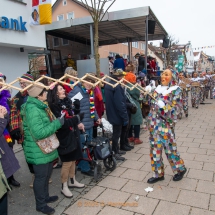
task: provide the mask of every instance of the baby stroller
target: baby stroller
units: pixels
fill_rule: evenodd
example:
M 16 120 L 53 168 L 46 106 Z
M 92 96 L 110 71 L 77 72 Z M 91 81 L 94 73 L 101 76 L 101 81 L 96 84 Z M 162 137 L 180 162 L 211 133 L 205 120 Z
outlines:
M 102 175 L 102 167 L 99 161 L 103 161 L 104 167 L 105 165 L 106 170 L 111 171 L 113 171 L 116 167 L 116 160 L 114 156 L 114 152 L 112 152 L 110 144 L 110 139 L 106 137 L 102 136 L 99 136 L 95 138 L 93 138 L 91 142 L 87 142 L 87 134 L 83 134 L 85 135 L 85 141 L 84 146 L 82 150 L 82 152 L 87 154 L 87 157 L 85 158 L 80 159 L 76 161 L 76 166 L 78 166 L 79 162 L 82 160 L 88 161 L 91 167 L 94 171 L 94 177 L 95 181 L 99 181 L 98 180 Z

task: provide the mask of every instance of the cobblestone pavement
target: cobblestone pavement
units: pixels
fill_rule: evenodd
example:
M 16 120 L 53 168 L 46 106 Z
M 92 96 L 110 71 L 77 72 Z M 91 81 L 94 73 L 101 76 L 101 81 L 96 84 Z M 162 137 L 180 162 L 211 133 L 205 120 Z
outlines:
M 143 132 L 141 136 L 144 143 L 135 147 L 132 151 L 126 154 L 126 161 L 118 164 L 117 169 L 112 172 L 106 172 L 103 178 L 96 184 L 91 178 L 82 176 L 78 171 L 77 178 L 87 185 L 86 188 L 80 190 L 76 189 L 72 190 L 74 197 L 73 199 L 65 199 L 60 193 L 60 170 L 54 170 L 52 177 L 53 182 L 50 186 L 50 195 L 57 194 L 60 198 L 55 204 L 51 204 L 56 210 L 55 214 L 72 215 L 138 215 L 142 214 L 147 215 L 215 215 L 215 179 L 214 175 L 215 165 L 215 100 L 207 100 L 208 104 L 202 105 L 197 109 L 189 108 L 189 118 L 184 117 L 177 124 L 176 129 L 176 133 L 178 148 L 188 170 L 183 180 L 175 183 L 172 179 L 173 174 L 165 157 L 164 159 L 165 167 L 165 180 L 152 185 L 146 183 L 147 179 L 152 176 L 150 164 L 149 151 L 148 132 Z M 9 214 L 35 215 L 40 213 L 35 212 L 35 203 L 32 189 L 29 186 L 31 178 L 24 160 L 23 153 L 21 150 L 15 154 L 20 162 L 22 167 L 15 176 L 21 183 L 21 188 L 15 188 L 9 193 L 10 199 Z M 149 186 L 154 188 L 153 192 L 148 193 L 144 190 Z

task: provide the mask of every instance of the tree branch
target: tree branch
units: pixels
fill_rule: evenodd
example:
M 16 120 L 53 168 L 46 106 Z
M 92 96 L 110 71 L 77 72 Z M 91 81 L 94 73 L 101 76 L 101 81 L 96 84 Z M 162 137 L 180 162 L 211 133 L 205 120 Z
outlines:
M 90 14 L 93 20 L 94 20 L 94 16 L 93 13 L 90 8 L 86 0 L 83 1 L 84 0 L 80 0 L 83 5 L 83 6 Z M 85 3 L 83 2 L 85 1 Z
M 104 14 L 100 20 L 98 21 L 101 21 L 102 20 L 104 16 L 107 12 L 109 9 L 113 4 L 116 0 L 113 0 L 113 1 L 110 5 L 106 10 L 104 13 Z M 103 8 L 102 7 L 102 9 L 103 9 Z M 100 15 L 101 15 L 101 14 L 100 13 Z

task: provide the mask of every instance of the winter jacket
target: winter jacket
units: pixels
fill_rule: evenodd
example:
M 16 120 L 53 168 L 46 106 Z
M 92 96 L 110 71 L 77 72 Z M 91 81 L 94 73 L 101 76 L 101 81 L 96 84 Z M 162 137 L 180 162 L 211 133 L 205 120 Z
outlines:
M 75 96 L 76 94 L 80 92 L 81 93 L 83 97 L 80 101 L 80 113 L 84 113 L 84 117 L 82 121 L 85 127 L 85 130 L 89 130 L 90 129 L 94 126 L 94 122 L 98 120 L 99 119 L 96 109 L 95 112 L 95 117 L 93 118 L 91 118 L 90 109 L 90 105 L 89 94 L 83 90 L 80 84 L 75 87 L 74 88 L 68 95 L 69 98 L 71 98 Z
M 122 58 L 117 58 L 114 62 L 114 69 L 118 68 L 116 69 L 122 69 L 124 71 L 125 70 L 125 66 L 124 61 Z
M 140 56 L 138 60 L 138 66 L 139 64 L 138 68 L 138 72 L 143 70 L 145 67 L 145 58 L 142 56 Z
M 105 86 L 106 108 L 106 112 L 108 121 L 113 125 L 123 125 L 124 123 L 129 121 L 128 116 L 126 103 L 126 99 L 123 88 L 119 85 L 118 85 L 114 88 L 111 86 L 107 84 Z M 111 84 L 115 84 L 116 82 L 112 80 L 110 82 Z
M 9 185 L 6 177 L 3 171 L 3 169 L 1 163 L 1 153 L 0 155 L 0 199 L 5 195 L 3 194 L 7 193 L 7 190 L 11 190 L 10 186 Z
M 9 119 L 8 115 L 4 118 L 0 118 L 0 150 L 1 162 L 3 169 L 4 173 L 6 176 L 8 178 L 16 172 L 20 167 L 17 159 L 16 158 L 12 148 L 10 147 L 9 146 L 5 139 L 4 135 L 3 137 L 3 132 L 6 127 L 8 123 Z
M 54 104 L 50 105 L 50 108 L 53 113 L 56 117 L 60 117 L 61 115 L 61 111 L 65 112 L 65 119 L 64 124 L 56 133 L 57 136 L 60 143 L 60 145 L 58 149 L 59 155 L 62 162 L 68 162 L 77 160 L 81 158 L 82 158 L 82 152 L 80 142 L 80 132 L 78 128 L 78 124 L 80 123 L 79 118 L 79 116 L 72 116 L 72 103 L 70 99 L 66 98 L 65 98 L 58 103 L 58 105 Z M 72 143 L 76 143 L 77 145 L 77 149 L 71 152 L 66 150 L 68 150 L 68 141 Z M 64 152 L 61 156 L 61 151 L 65 151 Z M 69 99 L 70 105 L 68 102 Z
M 134 125 L 141 125 L 143 123 L 143 119 L 140 105 L 139 101 L 140 95 L 140 91 L 138 89 L 134 88 L 133 90 L 127 89 L 127 93 L 128 92 L 135 103 L 137 107 L 137 112 L 135 114 L 131 114 L 131 123 L 129 124 Z
M 21 107 L 21 115 L 23 122 L 24 138 L 23 147 L 25 156 L 28 163 L 36 165 L 42 164 L 46 164 L 50 162 L 51 162 L 58 157 L 58 153 L 56 149 L 52 152 L 48 154 L 44 154 L 39 147 L 36 142 L 36 140 L 41 140 L 46 138 L 50 136 L 56 132 L 57 130 L 61 128 L 61 124 L 58 120 L 54 120 L 51 122 L 47 114 L 46 109 L 48 106 L 41 101 L 37 99 L 30 96 L 29 96 L 26 103 Z

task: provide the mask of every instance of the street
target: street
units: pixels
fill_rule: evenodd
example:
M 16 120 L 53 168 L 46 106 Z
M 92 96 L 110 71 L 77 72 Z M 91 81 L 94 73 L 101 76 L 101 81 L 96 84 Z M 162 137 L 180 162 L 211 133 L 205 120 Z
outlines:
M 173 174 L 164 155 L 165 171 L 165 180 L 152 185 L 146 183 L 147 179 L 152 176 L 150 164 L 148 135 L 148 131 L 142 131 L 141 138 L 144 142 L 140 145 L 137 145 L 132 151 L 127 153 L 125 157 L 126 161 L 119 163 L 116 169 L 112 172 L 106 172 L 101 180 L 96 184 L 92 178 L 81 175 L 79 171 L 76 176 L 79 182 L 87 184 L 84 189 L 72 189 L 73 199 L 68 199 L 64 198 L 60 191 L 61 186 L 60 181 L 60 169 L 54 169 L 52 176 L 53 181 L 50 185 L 50 195 L 59 195 L 59 200 L 50 206 L 54 207 L 56 211 L 55 214 L 78 215 L 138 215 L 142 214 L 147 215 L 215 215 L 215 181 L 214 177 L 215 161 L 215 124 L 214 120 L 215 112 L 215 101 L 207 99 L 205 105 L 200 105 L 199 109 L 194 109 L 189 106 L 189 118 L 184 117 L 176 124 L 176 133 L 178 149 L 187 168 L 187 172 L 182 180 L 178 182 L 172 181 Z M 9 215 L 33 215 L 42 214 L 35 211 L 35 203 L 33 191 L 29 186 L 31 181 L 31 177 L 26 164 L 22 150 L 16 146 L 16 156 L 20 162 L 21 168 L 14 176 L 21 184 L 21 188 L 14 188 L 9 194 Z M 152 187 L 154 190 L 148 193 L 144 190 L 148 187 Z

